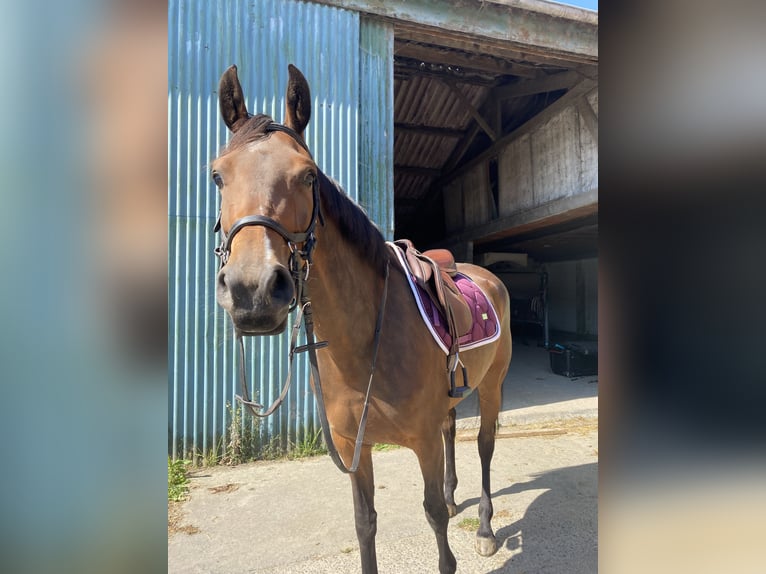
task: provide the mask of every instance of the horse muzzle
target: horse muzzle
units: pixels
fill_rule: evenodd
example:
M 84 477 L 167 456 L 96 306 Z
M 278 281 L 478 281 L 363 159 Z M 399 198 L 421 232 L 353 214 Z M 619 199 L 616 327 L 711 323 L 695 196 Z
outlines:
M 246 272 L 233 266 L 224 266 L 218 273 L 216 300 L 230 315 L 236 329 L 244 334 L 251 335 L 275 335 L 285 330 L 290 307 L 295 297 L 295 288 L 290 274 L 284 266 L 275 265 Z

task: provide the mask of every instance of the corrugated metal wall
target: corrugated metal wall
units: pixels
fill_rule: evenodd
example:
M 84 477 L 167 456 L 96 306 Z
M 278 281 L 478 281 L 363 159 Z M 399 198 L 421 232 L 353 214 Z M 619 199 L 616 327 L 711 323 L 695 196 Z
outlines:
M 279 0 L 215 2 L 171 0 L 169 4 L 169 67 L 168 74 L 169 138 L 169 454 L 178 459 L 217 452 L 228 443 L 227 431 L 238 383 L 233 332 L 229 319 L 216 303 L 214 290 L 217 262 L 212 251 L 218 238 L 211 231 L 218 211 L 218 197 L 205 166 L 227 142 L 228 132 L 219 117 L 217 91 L 220 74 L 232 63 L 237 64 L 249 111 L 269 114 L 282 122 L 288 62 L 302 69 L 312 89 L 312 119 L 305 135 L 320 168 L 339 181 L 351 196 L 361 203 L 389 238 L 393 236 L 393 33 L 389 25 L 366 20 L 354 12 L 303 2 Z M 303 440 L 318 427 L 305 356 L 298 357 L 295 381 L 286 401 L 276 414 L 261 425 L 241 418 L 239 430 L 253 433 L 257 444 L 284 449 Z M 247 340 L 250 388 L 260 402 L 269 403 L 277 396 L 286 372 L 288 335 Z

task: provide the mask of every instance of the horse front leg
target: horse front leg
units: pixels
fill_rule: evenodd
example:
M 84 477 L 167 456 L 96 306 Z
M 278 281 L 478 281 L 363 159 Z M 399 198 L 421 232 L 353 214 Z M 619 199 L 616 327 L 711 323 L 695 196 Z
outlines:
M 375 540 L 377 529 L 377 514 L 374 507 L 374 478 L 371 451 L 371 446 L 364 445 L 362 449 L 359 466 L 356 472 L 349 475 L 351 480 L 354 505 L 354 514 L 356 531 L 360 550 L 362 570 L 362 574 L 378 574 Z M 352 455 L 348 453 L 349 449 L 345 449 L 344 459 L 350 462 Z M 353 443 L 349 443 L 350 447 L 350 453 L 353 453 Z
M 457 507 L 454 498 L 454 494 L 458 483 L 458 479 L 456 474 L 455 459 L 456 416 L 456 410 L 452 407 L 442 425 L 442 434 L 444 443 L 445 461 L 444 496 L 450 518 L 457 514 Z
M 424 442 L 416 451 L 424 481 L 424 507 L 427 519 L 435 534 L 439 553 L 439 574 L 454 574 L 456 570 L 456 560 L 448 544 L 447 533 L 449 516 L 444 496 L 444 449 L 442 444 L 442 438 L 439 433 L 435 433 L 432 440 Z

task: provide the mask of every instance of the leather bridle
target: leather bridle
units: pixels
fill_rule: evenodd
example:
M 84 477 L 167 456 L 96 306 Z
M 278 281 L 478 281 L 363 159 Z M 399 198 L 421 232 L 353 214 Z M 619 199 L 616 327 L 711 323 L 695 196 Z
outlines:
M 278 233 L 287 243 L 291 253 L 289 262 L 289 266 L 295 289 L 295 296 L 288 310 L 293 311 L 301 299 L 305 283 L 309 275 L 316 238 L 314 232 L 317 222 L 324 224 L 320 209 L 319 184 L 319 178 L 317 174 L 312 184 L 313 205 L 311 219 L 305 231 L 301 233 L 290 232 L 274 219 L 263 215 L 247 215 L 235 221 L 227 234 L 221 228 L 221 212 L 212 231 L 222 233 L 222 239 L 221 244 L 213 250 L 220 259 L 220 269 L 226 264 L 229 258 L 233 239 L 244 227 L 257 226 L 267 227 Z M 290 135 L 309 155 L 313 161 L 313 156 L 301 136 L 289 127 L 272 122 L 264 129 L 267 133 L 279 131 Z
M 329 345 L 326 341 L 315 342 L 313 330 L 313 314 L 307 285 L 316 239 L 314 231 L 317 223 L 325 224 L 320 210 L 319 179 L 318 173 L 312 184 L 313 205 L 311 220 L 305 231 L 301 233 L 290 232 L 272 218 L 261 215 L 247 215 L 235 221 L 227 234 L 222 230 L 220 210 L 213 232 L 221 231 L 222 239 L 221 244 L 213 250 L 220 259 L 219 271 L 228 261 L 234 236 L 246 226 L 263 226 L 277 232 L 287 243 L 291 253 L 289 263 L 290 271 L 295 289 L 295 296 L 289 307 L 289 311 L 299 308 L 295 323 L 292 329 L 288 359 L 287 376 L 280 395 L 272 405 L 264 411 L 264 406 L 251 400 L 248 391 L 243 333 L 237 329 L 236 334 L 239 352 L 239 366 L 242 394 L 235 397 L 255 416 L 261 418 L 268 417 L 279 407 L 286 397 L 291 383 L 293 360 L 295 353 L 308 352 L 314 386 L 314 390 L 321 427 L 330 456 L 338 468 L 345 473 L 354 473 L 358 467 L 367 419 L 371 389 L 379 349 L 382 325 L 387 298 L 389 271 L 389 263 L 386 264 L 384 287 L 375 328 L 371 369 L 362 413 L 356 438 L 351 467 L 346 467 L 333 441 L 324 403 L 316 351 Z M 279 131 L 289 135 L 313 158 L 311 153 L 301 136 L 289 127 L 272 122 L 265 129 L 266 133 Z M 297 346 L 297 340 L 302 319 L 307 341 L 305 345 Z

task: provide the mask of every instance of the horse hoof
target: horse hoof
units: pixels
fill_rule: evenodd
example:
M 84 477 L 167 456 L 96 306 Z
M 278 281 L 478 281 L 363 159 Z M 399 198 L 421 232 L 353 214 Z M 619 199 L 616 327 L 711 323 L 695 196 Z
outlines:
M 458 511 L 457 510 L 457 506 L 454 504 L 447 504 L 448 515 L 450 519 L 451 518 L 457 515 Z
M 477 536 L 476 541 L 476 550 L 479 555 L 486 557 L 494 555 L 497 551 L 498 547 L 496 538 L 494 536 L 488 537 L 481 537 Z

